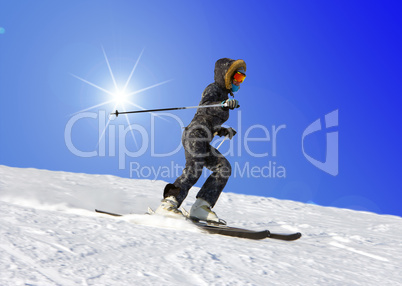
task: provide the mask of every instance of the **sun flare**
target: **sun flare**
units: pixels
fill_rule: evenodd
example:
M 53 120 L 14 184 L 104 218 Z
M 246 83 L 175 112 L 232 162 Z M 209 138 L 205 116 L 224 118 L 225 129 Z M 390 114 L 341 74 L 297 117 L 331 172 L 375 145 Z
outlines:
M 113 97 L 116 105 L 123 107 L 124 107 L 124 103 L 127 101 L 128 95 L 127 93 L 121 90 L 117 90 L 117 91 L 113 93 Z
M 106 105 L 112 104 L 114 106 L 109 111 L 114 111 L 119 108 L 126 112 L 125 105 L 127 104 L 143 110 L 146 109 L 138 105 L 129 98 L 133 96 L 145 91 L 169 82 L 170 80 L 165 81 L 137 90 L 128 93 L 127 88 L 132 78 L 144 50 L 140 54 L 125 83 L 123 88 L 120 88 L 117 84 L 116 80 L 105 51 L 102 46 L 103 53 L 114 87 L 114 92 L 110 90 L 101 87 L 91 82 L 73 74 L 71 75 L 74 77 L 89 85 L 90 85 L 103 92 L 111 96 L 111 99 L 79 111 L 74 114 L 86 111 Z M 111 120 L 110 115 L 105 128 L 99 141 L 101 140 Z M 136 146 L 137 144 L 133 131 L 131 130 L 132 135 Z M 128 124 L 130 125 L 130 123 L 127 115 L 125 115 Z M 157 114 L 154 115 L 158 116 Z

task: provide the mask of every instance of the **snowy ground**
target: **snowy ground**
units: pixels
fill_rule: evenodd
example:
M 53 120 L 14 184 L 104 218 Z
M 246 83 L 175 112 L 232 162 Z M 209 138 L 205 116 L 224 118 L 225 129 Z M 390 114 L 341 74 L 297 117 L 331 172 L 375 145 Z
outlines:
M 234 226 L 267 229 L 277 232 L 301 231 L 304 235 L 300 240 L 292 242 L 269 240 L 255 241 L 202 233 L 188 222 L 141 215 L 133 215 L 117 218 L 94 213 L 92 209 L 97 208 L 123 213 L 143 213 L 147 206 L 157 208 L 165 182 L 160 181 L 134 180 L 115 177 L 15 168 L 0 166 L 0 285 L 340 285 L 402 285 L 402 218 L 312 205 L 260 197 L 223 193 L 215 209 L 218 214 Z M 189 209 L 194 199 L 194 189 L 184 206 Z

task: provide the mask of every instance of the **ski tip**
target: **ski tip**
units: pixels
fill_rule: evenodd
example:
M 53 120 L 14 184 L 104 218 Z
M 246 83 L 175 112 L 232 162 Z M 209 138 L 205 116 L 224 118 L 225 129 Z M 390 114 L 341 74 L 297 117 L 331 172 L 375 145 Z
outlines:
M 299 232 L 298 232 L 293 235 L 294 239 L 298 239 L 302 237 L 302 234 Z
M 300 232 L 296 232 L 298 233 L 285 234 L 269 233 L 269 235 L 268 237 L 270 238 L 282 240 L 291 241 L 296 240 L 300 238 L 301 238 L 302 234 Z

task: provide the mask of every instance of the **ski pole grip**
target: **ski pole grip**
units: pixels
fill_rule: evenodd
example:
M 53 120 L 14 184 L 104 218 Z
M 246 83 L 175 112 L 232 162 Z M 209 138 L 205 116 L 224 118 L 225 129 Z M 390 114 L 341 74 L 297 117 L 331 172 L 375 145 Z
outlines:
M 224 108 L 228 107 L 228 105 L 226 101 L 224 101 L 221 103 L 221 107 L 226 107 Z M 236 108 L 239 108 L 241 106 L 239 105 L 238 104 Z

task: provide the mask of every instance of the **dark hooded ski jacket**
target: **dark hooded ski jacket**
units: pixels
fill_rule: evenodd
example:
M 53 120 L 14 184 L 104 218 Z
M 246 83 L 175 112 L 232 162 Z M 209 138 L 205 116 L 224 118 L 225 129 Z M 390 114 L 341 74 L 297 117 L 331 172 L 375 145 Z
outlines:
M 212 105 L 219 104 L 228 99 L 228 94 L 231 93 L 231 83 L 232 77 L 235 71 L 240 68 L 246 69 L 246 63 L 242 60 L 235 60 L 227 58 L 222 58 L 217 61 L 215 65 L 214 76 L 214 82 L 207 86 L 203 92 L 199 105 Z M 220 107 L 213 107 L 209 108 L 199 108 L 196 113 L 193 119 L 186 130 L 202 129 L 205 136 L 211 142 L 213 138 L 213 134 L 219 130 L 222 124 L 228 120 L 229 116 L 229 109 Z

